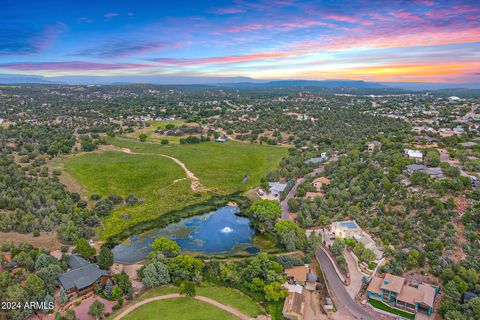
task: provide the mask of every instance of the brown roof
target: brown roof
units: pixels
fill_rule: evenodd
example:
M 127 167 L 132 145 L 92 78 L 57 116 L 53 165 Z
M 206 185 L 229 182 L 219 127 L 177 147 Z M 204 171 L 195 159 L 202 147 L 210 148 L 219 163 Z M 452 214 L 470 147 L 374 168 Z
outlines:
M 287 276 L 287 278 L 294 277 L 292 278 L 296 281 L 307 281 L 307 276 L 309 272 L 309 267 L 303 266 L 296 266 L 291 268 L 285 269 L 285 273 Z
M 423 293 L 423 299 L 417 302 L 421 302 L 428 306 L 433 308 L 434 307 L 434 303 L 436 292 L 435 288 L 428 284 L 422 284 L 418 286 L 418 290 Z
M 305 197 L 310 199 L 317 198 L 315 197 L 323 198 L 324 196 L 325 195 L 321 192 L 306 192 L 306 193 Z
M 283 314 L 286 315 L 292 314 L 299 315 L 303 315 L 304 303 L 304 297 L 303 295 L 296 292 L 291 292 L 287 297 L 285 300 L 283 310 Z
M 418 302 L 423 299 L 423 295 L 417 288 L 410 286 L 404 286 L 398 296 L 398 300 L 414 305 Z
M 380 295 L 382 295 L 381 287 L 383 283 L 383 279 L 379 277 L 375 277 L 375 275 L 371 280 L 367 289 L 368 292 L 371 292 Z
M 326 177 L 318 177 L 313 180 L 312 184 L 319 183 L 323 184 L 330 185 L 330 180 Z
M 381 287 L 382 289 L 398 293 L 401 291 L 405 281 L 405 279 L 401 277 L 390 274 L 386 274 Z

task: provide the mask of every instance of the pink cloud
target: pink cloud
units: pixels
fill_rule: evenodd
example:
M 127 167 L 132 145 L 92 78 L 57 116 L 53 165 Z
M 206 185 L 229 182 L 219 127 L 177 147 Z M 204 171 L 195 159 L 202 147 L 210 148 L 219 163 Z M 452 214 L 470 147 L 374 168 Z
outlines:
M 33 38 L 33 45 L 36 49 L 40 50 L 45 49 L 53 45 L 59 36 L 68 29 L 67 25 L 62 22 L 60 22 L 53 25 L 49 25 L 45 27 L 42 33 L 37 36 Z
M 424 19 L 409 12 L 405 11 L 394 11 L 390 13 L 393 16 L 400 19 L 410 21 L 414 21 L 423 22 L 424 20 Z
M 0 69 L 5 69 L 23 71 L 68 71 L 109 70 L 122 70 L 131 69 L 150 68 L 155 67 L 154 65 L 140 64 L 118 63 L 99 63 L 91 62 L 74 61 L 70 62 L 40 62 L 10 63 L 0 64 Z
M 349 16 L 338 14 L 330 14 L 328 15 L 322 17 L 322 18 L 344 22 L 355 23 L 359 22 L 358 21 L 358 19 L 351 16 Z
M 191 59 L 160 58 L 151 60 L 157 62 L 164 64 L 180 66 L 199 65 L 220 64 L 245 62 L 259 60 L 265 60 L 278 58 L 282 58 L 302 54 L 298 51 L 292 52 L 269 52 L 240 55 L 223 56 L 203 58 Z

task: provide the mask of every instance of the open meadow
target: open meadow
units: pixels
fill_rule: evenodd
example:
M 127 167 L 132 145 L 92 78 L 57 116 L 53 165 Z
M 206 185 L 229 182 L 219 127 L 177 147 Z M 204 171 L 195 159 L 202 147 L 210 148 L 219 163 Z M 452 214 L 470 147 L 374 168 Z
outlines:
M 176 299 L 171 299 L 155 301 L 144 305 L 133 311 L 121 319 L 128 320 L 135 320 L 139 319 L 152 320 L 233 320 L 238 320 L 239 318 L 227 312 L 207 303 L 189 298 L 174 298 Z
M 213 317 L 205 319 L 215 319 L 216 314 L 232 316 L 220 319 L 236 319 L 234 316 L 206 303 L 201 302 L 191 299 L 184 298 L 176 299 L 162 300 L 146 304 L 128 315 L 124 319 L 191 319 L 183 316 L 183 312 L 178 312 L 170 318 L 168 314 L 164 313 L 164 309 L 170 308 L 177 304 L 173 302 L 178 300 L 178 303 L 187 304 L 186 308 L 195 308 L 206 305 L 214 310 L 208 310 L 207 315 Z M 254 318 L 259 315 L 264 313 L 261 307 L 249 297 L 237 290 L 225 287 L 216 287 L 208 286 L 206 287 L 197 287 L 197 295 L 204 296 L 215 300 L 225 305 L 230 306 Z M 150 289 L 128 304 L 132 305 L 149 298 L 179 292 L 178 287 L 168 286 L 164 286 L 156 288 Z M 157 318 L 154 316 L 147 316 L 150 309 L 154 308 L 158 312 L 154 312 L 162 315 L 165 317 Z M 112 319 L 123 311 L 121 310 L 115 311 L 108 319 Z M 191 304 L 192 301 L 200 303 L 201 304 Z M 171 304 L 167 301 L 172 301 Z M 139 316 L 135 318 L 133 316 Z M 142 317 L 144 315 L 147 317 Z
M 144 203 L 129 207 L 123 206 L 114 210 L 112 214 L 104 219 L 103 228 L 100 232 L 101 238 L 107 238 L 139 223 L 155 219 L 168 212 L 204 202 L 215 195 L 227 195 L 237 192 L 243 192 L 259 184 L 262 177 L 276 166 L 287 153 L 287 148 L 263 145 L 239 143 L 231 141 L 224 144 L 212 142 L 187 145 L 162 145 L 158 143 L 132 141 L 120 138 L 109 139 L 109 143 L 124 151 L 112 151 L 96 152 L 67 158 L 63 168 L 85 188 L 88 197 L 95 193 L 105 197 L 112 193 L 125 197 L 131 194 L 143 199 Z M 203 188 L 204 192 L 193 192 L 191 182 L 180 165 L 170 158 L 164 156 L 172 157 L 183 163 L 187 169 L 193 173 Z

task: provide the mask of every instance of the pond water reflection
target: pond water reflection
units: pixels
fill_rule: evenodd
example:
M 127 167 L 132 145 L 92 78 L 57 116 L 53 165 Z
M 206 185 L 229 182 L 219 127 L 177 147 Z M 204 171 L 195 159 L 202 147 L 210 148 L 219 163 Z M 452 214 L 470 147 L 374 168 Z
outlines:
M 236 207 L 230 206 L 226 206 L 215 211 L 198 216 L 184 219 L 177 223 L 171 224 L 164 228 L 156 229 L 137 236 L 133 236 L 121 244 L 117 245 L 113 250 L 115 262 L 126 263 L 134 263 L 144 259 L 151 250 L 151 244 L 157 237 L 166 237 L 174 240 L 179 244 L 183 251 L 187 251 L 198 252 L 208 254 L 227 254 L 235 252 L 241 247 L 247 252 L 253 254 L 258 252 L 257 248 L 251 246 L 254 230 L 251 226 L 248 218 L 235 215 L 240 210 Z

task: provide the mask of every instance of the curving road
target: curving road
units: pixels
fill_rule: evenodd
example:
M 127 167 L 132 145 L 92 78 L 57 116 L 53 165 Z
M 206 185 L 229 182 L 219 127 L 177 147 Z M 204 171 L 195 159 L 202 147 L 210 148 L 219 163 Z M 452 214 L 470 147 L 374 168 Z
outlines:
M 378 318 L 376 316 L 370 313 L 360 306 L 350 295 L 343 284 L 338 277 L 331 262 L 324 251 L 320 249 L 316 254 L 316 258 L 320 265 L 325 275 L 325 279 L 327 280 L 329 287 L 333 292 L 336 298 L 336 306 L 339 311 L 343 309 L 349 313 L 353 319 L 364 320 L 375 320 Z
M 280 204 L 282 209 L 282 213 L 281 218 L 283 220 L 292 220 L 292 218 L 289 211 L 288 200 L 296 196 L 298 186 L 299 186 L 304 183 L 305 179 L 305 177 L 303 177 L 299 179 L 298 178 L 295 184 L 285 198 Z M 324 164 L 316 168 L 311 172 L 306 176 L 308 176 L 313 177 L 320 173 L 324 172 L 324 165 L 332 161 L 337 161 L 337 156 L 333 157 Z

